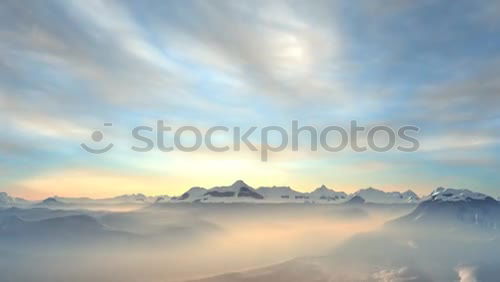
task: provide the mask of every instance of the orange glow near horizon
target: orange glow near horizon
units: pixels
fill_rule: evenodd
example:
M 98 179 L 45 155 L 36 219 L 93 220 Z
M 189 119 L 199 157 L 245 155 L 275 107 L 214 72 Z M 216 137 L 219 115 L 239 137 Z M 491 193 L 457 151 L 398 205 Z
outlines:
M 421 194 L 422 189 L 418 187 L 411 187 L 407 188 L 401 185 L 356 185 L 340 177 L 338 181 L 323 181 L 304 178 L 274 169 L 255 171 L 241 169 L 241 163 L 239 170 L 234 163 L 223 175 L 215 173 L 211 170 L 194 177 L 190 174 L 198 173 L 196 169 L 188 170 L 178 167 L 185 173 L 172 175 L 156 173 L 136 173 L 89 169 L 72 169 L 46 174 L 18 182 L 14 193 L 8 193 L 14 196 L 34 200 L 39 200 L 50 196 L 73 197 L 106 198 L 124 194 L 133 194 L 140 193 L 151 196 L 158 195 L 166 195 L 173 196 L 180 195 L 192 187 L 197 186 L 207 188 L 218 186 L 227 186 L 240 179 L 255 188 L 263 186 L 289 186 L 296 191 L 309 192 L 324 184 L 331 189 L 352 193 L 359 189 L 371 186 L 387 191 L 402 191 L 410 188 Z M 218 168 L 211 165 L 207 164 L 207 167 Z

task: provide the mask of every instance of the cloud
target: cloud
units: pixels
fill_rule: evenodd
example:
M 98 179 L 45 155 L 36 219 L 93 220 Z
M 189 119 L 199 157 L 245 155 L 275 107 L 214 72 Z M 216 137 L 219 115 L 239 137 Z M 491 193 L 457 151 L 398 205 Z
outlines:
M 409 247 L 413 249 L 417 249 L 418 248 L 418 244 L 414 241 L 412 240 L 411 240 L 407 241 L 408 248 Z
M 123 193 L 136 193 L 140 191 L 151 194 L 171 193 L 174 188 L 177 184 L 165 175 L 135 172 L 129 172 L 126 177 L 122 173 L 112 170 L 77 168 L 67 168 L 67 169 L 27 178 L 15 184 L 24 190 L 32 191 L 39 195 L 49 196 L 53 195 L 68 196 L 97 196 L 101 195 L 112 196 Z
M 500 138 L 490 135 L 471 134 L 467 134 L 464 132 L 459 132 L 451 133 L 451 132 L 445 135 L 437 135 L 431 136 L 421 140 L 421 144 L 420 151 L 433 151 L 456 150 L 462 150 L 482 148 L 495 145 L 500 142 Z
M 478 281 L 476 277 L 476 270 L 477 268 L 473 266 L 460 266 L 455 269 L 455 271 L 458 273 L 459 279 L 460 282 L 476 282 Z
M 174 41 L 173 47 L 184 50 L 183 57 L 215 69 L 217 73 L 237 79 L 243 88 L 258 95 L 268 96 L 282 103 L 308 102 L 309 98 L 320 97 L 327 98 L 332 95 L 345 95 L 340 91 L 335 91 L 335 84 L 340 85 L 340 80 L 333 84 L 328 73 L 335 68 L 336 60 L 340 60 L 341 38 L 332 23 L 315 22 L 301 14 L 296 7 L 284 1 L 270 3 L 262 2 L 257 5 L 245 3 L 232 3 L 216 1 L 209 4 L 201 2 L 191 6 L 179 3 L 160 7 L 150 16 L 163 17 L 169 15 L 170 20 L 162 25 L 168 32 L 163 41 Z
M 421 151 L 404 157 L 409 162 L 427 159 L 426 167 L 441 168 L 447 160 L 438 154 L 468 152 L 460 157 L 460 163 L 489 165 L 487 154 L 498 156 L 498 114 L 500 86 L 495 76 L 500 71 L 498 28 L 494 23 L 498 5 L 456 1 L 452 10 L 444 3 L 432 1 L 386 1 L 384 5 L 346 1 L 258 1 L 254 2 L 202 1 L 52 1 L 48 4 L 37 1 L 20 2 L 7 0 L 0 6 L 0 117 L 4 122 L 0 128 L 6 135 L 1 145 L 3 152 L 8 151 L 9 165 L 16 168 L 29 163 L 34 171 L 48 169 L 37 160 L 44 159 L 55 166 L 65 158 L 83 162 L 89 157 L 75 151 L 85 133 L 111 121 L 118 132 L 161 118 L 175 124 L 186 124 L 206 127 L 220 124 L 246 126 L 252 123 L 263 125 L 281 124 L 300 117 L 301 123 L 321 126 L 344 123 L 356 118 L 362 124 L 416 125 L 422 129 Z M 375 158 L 370 154 L 353 157 L 364 171 L 386 171 L 395 167 L 387 164 L 395 159 L 388 154 Z M 303 162 L 302 166 L 316 177 L 325 167 L 324 162 Z M 13 145 L 29 144 L 36 140 L 37 147 L 21 152 Z M 344 164 L 345 156 L 332 160 L 333 166 Z M 281 162 L 292 157 L 283 155 L 273 159 Z M 136 158 L 126 153 L 120 161 Z M 108 165 L 121 167 L 114 158 Z M 125 161 L 129 167 L 141 166 Z M 288 166 L 297 166 L 293 159 Z
M 382 270 L 377 272 L 372 275 L 372 277 L 375 281 L 382 282 L 393 282 L 416 281 L 431 281 L 429 277 L 423 273 L 417 270 L 407 267 L 402 267 L 397 269 L 392 269 Z
M 422 109 L 421 115 L 430 119 L 434 122 L 448 123 L 465 122 L 480 122 L 491 121 L 498 118 L 498 112 L 497 110 L 500 106 L 500 83 L 497 78 L 497 75 L 500 70 L 500 58 L 489 58 L 488 62 L 481 66 L 479 70 L 463 77 L 459 77 L 450 81 L 429 86 L 418 96 L 418 100 L 416 105 Z

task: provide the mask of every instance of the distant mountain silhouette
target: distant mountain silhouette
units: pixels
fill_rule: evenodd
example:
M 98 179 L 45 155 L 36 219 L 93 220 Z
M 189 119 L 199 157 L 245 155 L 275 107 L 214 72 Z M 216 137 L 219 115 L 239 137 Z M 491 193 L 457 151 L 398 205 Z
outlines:
M 335 191 L 323 185 L 311 192 L 298 192 L 287 186 L 260 187 L 256 189 L 255 189 L 240 180 L 229 186 L 219 186 L 208 189 L 200 187 L 193 187 L 178 197 L 171 198 L 171 201 L 163 201 L 163 203 L 167 202 L 216 203 L 250 202 L 263 203 L 327 203 L 338 204 L 347 202 L 355 197 L 354 201 L 359 201 L 356 197 L 362 197 L 366 202 L 384 204 L 411 204 L 419 202 L 419 197 L 411 190 L 402 193 L 398 192 L 386 192 L 372 188 L 362 189 L 350 195 L 343 192 Z
M 366 201 L 361 196 L 357 195 L 353 197 L 344 204 L 347 205 L 357 205 L 364 204 Z
M 445 227 L 454 226 L 463 224 L 473 226 L 489 229 L 500 229 L 500 203 L 492 197 L 482 194 L 463 189 L 441 188 L 435 190 L 418 205 L 414 211 L 407 215 L 393 221 L 389 224 L 411 224 L 415 225 L 424 224 L 430 224 Z

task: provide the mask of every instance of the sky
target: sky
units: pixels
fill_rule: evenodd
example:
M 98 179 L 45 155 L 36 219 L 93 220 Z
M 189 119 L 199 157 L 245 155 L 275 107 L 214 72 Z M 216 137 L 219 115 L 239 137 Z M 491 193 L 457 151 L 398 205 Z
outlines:
M 101 197 L 132 193 L 178 195 L 192 186 L 208 187 L 227 184 L 241 178 L 253 186 L 287 185 L 301 191 L 310 191 L 323 184 L 331 188 L 348 192 L 372 186 L 386 191 L 411 189 L 425 195 L 438 186 L 470 189 L 500 196 L 500 79 L 500 1 L 326 1 L 55 1 L 25 1 L 5 0 L 0 6 L 0 191 L 32 199 L 55 195 Z M 399 152 L 311 151 L 304 135 L 298 152 L 287 150 L 271 154 L 268 161 L 262 162 L 258 153 L 249 150 L 212 152 L 203 146 L 194 152 L 163 152 L 157 149 L 144 153 L 131 151 L 131 129 L 142 125 L 154 127 L 158 119 L 173 127 L 192 126 L 204 131 L 213 126 L 241 127 L 290 126 L 292 120 L 318 128 L 334 125 L 347 126 L 352 119 L 365 126 L 385 125 L 396 129 L 406 124 L 421 128 L 415 136 L 421 145 L 416 152 Z M 105 154 L 91 154 L 81 148 L 80 143 L 92 144 L 91 135 L 96 129 L 103 133 L 105 142 L 112 142 L 115 146 Z M 220 133 L 220 143 L 232 137 Z M 184 136 L 184 143 L 193 139 Z M 275 135 L 270 142 L 279 141 Z

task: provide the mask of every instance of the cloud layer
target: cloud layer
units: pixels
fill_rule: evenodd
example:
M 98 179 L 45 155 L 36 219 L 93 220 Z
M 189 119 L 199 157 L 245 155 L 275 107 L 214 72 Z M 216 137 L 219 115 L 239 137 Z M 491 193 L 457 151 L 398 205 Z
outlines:
M 205 127 L 217 125 L 241 126 L 287 124 L 293 119 L 316 126 L 347 124 L 352 119 L 364 124 L 413 125 L 420 127 L 422 150 L 412 154 L 306 154 L 306 159 L 294 159 L 270 165 L 284 177 L 291 177 L 305 189 L 315 187 L 322 182 L 353 187 L 368 184 L 386 187 L 402 186 L 425 190 L 441 185 L 464 187 L 493 192 L 500 180 L 496 172 L 499 168 L 500 88 L 497 77 L 500 70 L 499 6 L 495 1 L 490 3 L 418 1 L 385 1 L 381 3 L 342 1 L 256 1 L 248 2 L 216 1 L 48 1 L 8 1 L 0 3 L 0 113 L 2 136 L 0 143 L 0 158 L 5 169 L 0 175 L 0 187 L 15 193 L 21 183 L 31 183 L 65 169 L 76 170 L 135 171 L 146 175 L 154 173 L 168 177 L 152 189 L 173 189 L 181 192 L 185 187 L 166 187 L 169 182 L 178 185 L 204 184 L 202 179 L 181 181 L 168 167 L 183 166 L 179 158 L 156 154 L 139 157 L 125 150 L 97 159 L 80 150 L 78 145 L 105 122 L 114 122 L 114 127 L 108 138 L 122 138 L 132 127 L 158 120 L 165 120 L 173 124 Z M 244 167 L 255 172 L 262 171 L 263 167 L 258 161 Z M 256 172 L 237 177 L 249 176 L 252 182 L 260 183 Z M 377 173 L 365 168 L 368 164 L 377 164 Z M 244 157 L 234 154 L 229 157 L 236 161 Z M 345 170 L 349 173 L 330 173 Z

